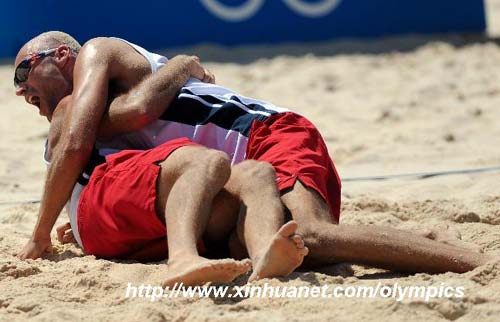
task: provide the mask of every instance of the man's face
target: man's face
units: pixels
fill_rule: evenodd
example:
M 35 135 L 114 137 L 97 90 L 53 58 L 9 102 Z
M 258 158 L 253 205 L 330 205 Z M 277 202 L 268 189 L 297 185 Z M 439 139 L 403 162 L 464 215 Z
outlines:
M 67 46 L 60 46 L 54 53 L 33 62 L 26 81 L 19 84 L 16 89 L 16 95 L 24 97 L 27 102 L 37 107 L 40 115 L 45 116 L 50 122 L 52 118 L 52 114 L 60 100 L 72 92 L 72 69 L 70 59 L 72 59 L 71 52 Z M 18 66 L 22 60 L 36 53 L 28 53 L 20 51 L 16 59 L 15 66 Z

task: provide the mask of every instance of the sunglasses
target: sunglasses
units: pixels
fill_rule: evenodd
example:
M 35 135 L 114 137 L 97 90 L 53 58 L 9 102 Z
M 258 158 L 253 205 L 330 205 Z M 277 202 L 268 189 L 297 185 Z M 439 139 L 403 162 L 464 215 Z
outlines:
M 58 48 L 52 48 L 44 51 L 39 52 L 28 57 L 22 60 L 17 66 L 15 70 L 14 83 L 15 87 L 17 87 L 22 83 L 26 82 L 32 67 L 35 62 L 44 58 L 54 53 Z

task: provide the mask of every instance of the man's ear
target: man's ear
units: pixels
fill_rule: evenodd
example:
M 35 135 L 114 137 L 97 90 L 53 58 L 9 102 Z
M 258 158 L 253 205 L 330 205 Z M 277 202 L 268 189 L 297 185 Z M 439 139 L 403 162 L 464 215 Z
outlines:
M 60 45 L 57 49 L 54 55 L 54 57 L 57 63 L 62 67 L 64 67 L 67 63 L 69 60 L 71 56 L 71 49 L 66 45 Z

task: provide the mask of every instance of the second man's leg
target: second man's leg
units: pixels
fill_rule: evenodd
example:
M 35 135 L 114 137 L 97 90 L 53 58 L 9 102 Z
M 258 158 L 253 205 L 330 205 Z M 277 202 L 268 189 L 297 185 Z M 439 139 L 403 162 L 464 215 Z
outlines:
M 284 224 L 284 212 L 276 182 L 276 176 L 273 168 L 269 163 L 252 160 L 247 160 L 233 167 L 231 177 L 225 187 L 228 192 L 239 197 L 244 205 L 238 220 L 237 234 L 240 242 L 245 245 L 253 264 L 253 271 L 249 281 L 270 277 L 279 277 L 288 275 L 300 265 L 308 252 L 301 237 L 296 234 L 298 224 L 293 221 Z
M 158 179 L 157 206 L 160 217 L 164 216 L 166 224 L 169 254 L 167 278 L 163 286 L 169 286 L 183 281 L 184 285 L 194 285 L 212 281 L 227 282 L 244 273 L 250 269 L 250 263 L 246 261 L 236 261 L 231 259 L 217 260 L 209 260 L 198 255 L 197 245 L 206 227 L 208 221 L 213 199 L 222 188 L 230 176 L 230 162 L 224 153 L 201 147 L 188 146 L 177 149 L 164 161 L 160 163 L 161 171 Z
M 412 272 L 431 272 L 435 273 L 451 271 L 456 272 L 464 272 L 486 263 L 493 258 L 489 255 L 442 243 L 411 233 L 387 227 L 355 225 L 334 225 L 325 202 L 317 192 L 304 186 L 300 181 L 296 181 L 292 189 L 284 194 L 282 198 L 284 205 L 289 208 L 293 218 L 299 225 L 299 231 L 310 250 L 310 254 L 306 259 L 306 264 L 312 266 L 330 264 L 341 262 L 350 262 L 369 265 L 397 271 Z

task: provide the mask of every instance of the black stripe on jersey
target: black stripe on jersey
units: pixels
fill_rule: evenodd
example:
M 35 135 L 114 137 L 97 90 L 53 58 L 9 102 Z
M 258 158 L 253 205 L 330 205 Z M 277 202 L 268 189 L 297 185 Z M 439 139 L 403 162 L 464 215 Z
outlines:
M 83 174 L 89 175 L 87 176 L 90 177 L 95 168 L 96 167 L 105 162 L 105 157 L 100 155 L 98 152 L 98 150 L 94 147 L 90 158 L 89 161 L 84 169 L 83 173 L 78 177 L 77 182 L 85 187 L 88 183 L 89 179 L 90 178 L 85 178 Z
M 277 111 L 269 109 L 261 105 L 257 104 L 246 104 L 242 102 L 238 96 L 234 95 L 230 96 L 229 99 L 221 99 L 217 97 L 210 95 L 203 95 L 195 94 L 186 88 L 182 88 L 180 92 L 180 94 L 187 94 L 191 95 L 196 96 L 207 102 L 211 104 L 222 104 L 228 101 L 228 100 L 232 100 L 237 102 L 251 110 L 256 111 L 263 112 L 267 113 L 271 115 L 277 113 Z
M 82 172 L 78 178 L 77 181 L 80 185 L 85 186 L 88 184 L 89 179 L 85 178 Z
M 256 111 L 265 112 L 271 114 L 271 115 L 274 114 L 278 113 L 277 111 L 271 110 L 261 105 L 257 104 L 246 104 L 241 101 L 237 96 L 231 96 L 230 99 L 236 101 L 241 104 L 252 110 Z
M 249 113 L 233 102 L 225 101 L 209 95 L 195 95 L 186 89 L 182 89 L 180 93 L 193 95 L 211 105 L 217 104 L 221 107 L 208 106 L 196 99 L 184 96 L 178 96 L 171 104 L 167 110 L 159 119 L 192 125 L 202 125 L 210 123 L 214 124 L 224 129 L 238 131 L 243 135 L 248 136 L 252 123 L 255 119 L 263 121 L 269 117 L 265 115 Z M 264 107 L 257 104 L 245 105 L 248 109 L 275 114 L 276 111 L 269 110 Z M 243 103 L 235 96 L 231 98 L 241 104 Z

